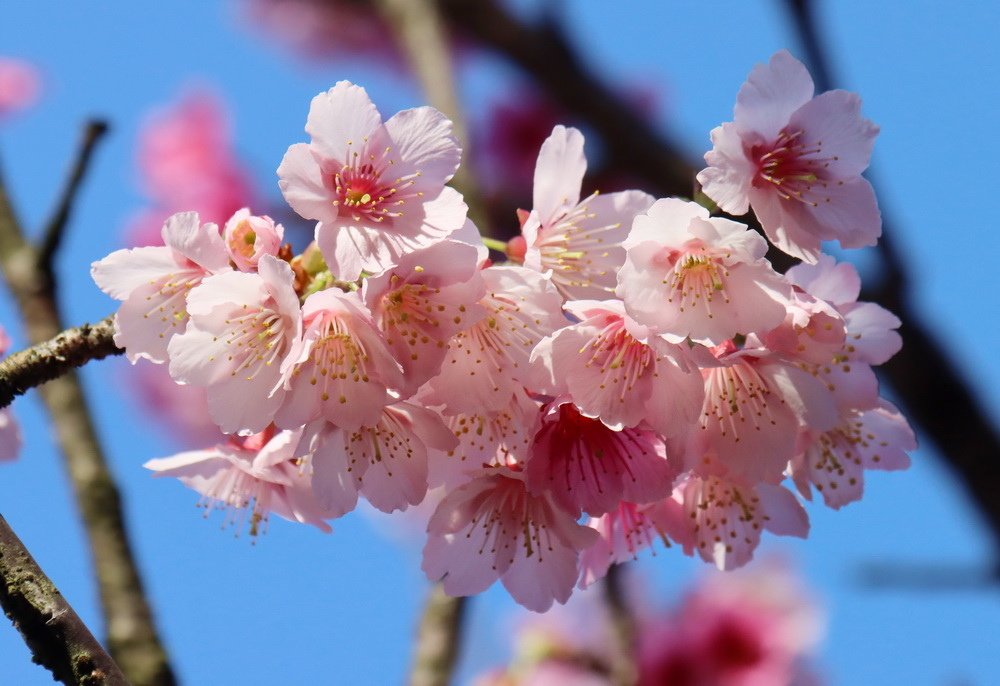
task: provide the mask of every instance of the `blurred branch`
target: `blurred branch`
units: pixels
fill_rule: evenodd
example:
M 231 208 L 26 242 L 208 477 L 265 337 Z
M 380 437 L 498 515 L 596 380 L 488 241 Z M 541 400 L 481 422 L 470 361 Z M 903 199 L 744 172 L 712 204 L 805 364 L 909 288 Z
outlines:
M 116 346 L 113 340 L 114 330 L 112 315 L 93 325 L 87 324 L 61 332 L 54 338 L 8 356 L 0 362 L 0 408 L 6 407 L 18 396 L 24 394 L 30 389 L 52 380 L 92 360 L 97 360 L 125 352 Z
M 410 686 L 447 686 L 451 683 L 452 675 L 459 653 L 462 623 L 468 599 L 461 597 L 454 598 L 447 595 L 440 584 L 435 584 L 429 593 L 417 632 L 417 640 L 409 682 Z
M 138 685 L 172 685 L 175 680 L 164 649 L 159 639 L 127 533 L 119 491 L 106 462 L 79 380 L 73 370 L 40 386 L 40 393 L 52 419 L 88 539 L 92 561 L 96 572 L 102 608 L 107 625 L 107 642 L 109 651 L 132 683 Z M 58 309 L 58 302 L 51 260 L 41 260 L 41 249 L 28 241 L 20 227 L 0 179 L 0 267 L 21 312 L 29 342 L 36 345 L 57 337 L 64 328 Z M 76 181 L 66 184 L 71 196 L 59 204 L 69 208 L 80 184 Z M 55 235 L 63 232 L 65 220 L 58 209 L 54 214 Z M 56 247 L 60 242 L 58 237 L 52 241 Z
M 640 176 L 659 196 L 689 195 L 697 166 L 687 159 L 673 143 L 645 122 L 623 98 L 591 75 L 558 26 L 551 21 L 535 26 L 526 24 L 507 12 L 496 0 L 437 0 L 443 14 L 453 25 L 518 65 L 543 91 L 591 126 L 606 143 L 608 167 Z M 888 221 L 877 251 L 883 261 L 883 277 L 877 289 L 869 285 L 863 296 L 895 311 L 904 320 L 902 351 L 881 368 L 910 417 L 936 445 L 940 454 L 958 474 L 994 532 L 994 545 L 1000 546 L 1000 438 L 978 400 L 908 298 L 906 271 L 894 248 Z M 786 0 L 803 11 L 797 16 L 811 21 L 812 4 L 804 0 Z M 829 76 L 825 60 L 811 65 L 821 87 L 830 85 L 821 81 Z M 806 54 L 821 54 L 814 29 L 804 33 L 804 41 L 813 36 Z M 776 255 L 774 261 L 779 271 L 788 266 L 788 261 Z M 752 214 L 738 219 L 755 226 Z
M 935 562 L 920 563 L 900 562 L 872 562 L 860 566 L 856 573 L 859 585 L 874 590 L 906 590 L 924 593 L 929 591 L 940 592 L 994 590 L 1000 582 L 1000 569 L 995 567 L 965 566 Z
M 0 605 L 22 635 L 33 656 L 33 661 L 51 671 L 54 679 L 68 685 L 113 686 L 128 683 L 118 666 L 105 651 L 49 578 L 38 565 L 4 518 L 0 515 Z
M 102 138 L 108 131 L 107 123 L 101 120 L 90 120 L 85 127 L 78 154 L 52 217 L 45 228 L 38 249 L 39 268 L 44 271 L 51 271 L 51 262 L 59 247 L 71 214 L 73 204 L 80 186 L 85 176 L 94 151 Z
M 484 235 L 492 235 L 488 223 L 488 214 L 472 169 L 469 152 L 470 137 L 456 91 L 448 37 L 437 7 L 435 0 L 373 0 L 376 7 L 394 31 L 418 78 L 428 102 L 452 120 L 454 134 L 463 148 L 465 160 L 451 183 L 462 193 L 469 208 L 470 217 Z
M 615 686 L 631 686 L 636 683 L 638 676 L 637 667 L 635 662 L 636 630 L 635 621 L 626 599 L 623 584 L 624 567 L 620 564 L 611 564 L 603 582 L 604 597 L 610 620 L 610 625 L 614 643 L 612 647 L 612 658 L 610 674 L 611 683 Z
M 883 210 L 883 235 L 876 249 L 882 263 L 878 281 L 866 284 L 861 297 L 878 302 L 898 314 L 904 323 L 901 331 L 904 341 L 902 350 L 879 370 L 895 390 L 906 415 L 923 429 L 960 478 L 989 524 L 994 535 L 994 546 L 1000 546 L 1000 436 L 983 407 L 943 346 L 916 310 L 908 286 L 910 282 L 908 271 L 892 240 L 895 229 Z M 834 87 L 830 66 L 823 47 L 815 15 L 817 3 L 811 0 L 785 0 L 785 5 L 797 31 L 818 89 L 824 91 Z

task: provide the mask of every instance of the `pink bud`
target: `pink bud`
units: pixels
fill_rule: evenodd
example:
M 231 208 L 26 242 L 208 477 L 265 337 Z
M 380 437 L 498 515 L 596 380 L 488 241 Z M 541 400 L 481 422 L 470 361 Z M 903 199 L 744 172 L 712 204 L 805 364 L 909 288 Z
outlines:
M 260 258 L 264 255 L 277 255 L 283 236 L 283 227 L 273 221 L 269 216 L 252 216 L 246 207 L 235 213 L 226 224 L 223 237 L 230 257 L 241 272 L 255 272 Z

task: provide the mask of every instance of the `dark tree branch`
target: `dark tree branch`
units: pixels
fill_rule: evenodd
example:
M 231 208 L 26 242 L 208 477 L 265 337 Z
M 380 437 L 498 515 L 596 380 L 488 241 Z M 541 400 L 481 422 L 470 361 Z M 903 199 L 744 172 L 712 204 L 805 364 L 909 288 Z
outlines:
M 0 408 L 6 407 L 18 396 L 24 394 L 30 389 L 57 378 L 90 361 L 102 359 L 108 356 L 119 355 L 125 352 L 116 346 L 113 340 L 114 330 L 113 315 L 93 325 L 87 324 L 63 331 L 54 338 L 13 354 L 0 361 Z
M 650 190 L 664 196 L 689 194 L 697 168 L 674 145 L 642 119 L 624 99 L 591 75 L 556 25 L 529 26 L 510 14 L 494 0 L 437 0 L 450 23 L 518 65 L 547 94 L 590 125 L 608 144 L 608 167 L 642 177 Z M 910 301 L 905 267 L 894 249 L 889 222 L 884 222 L 884 233 L 877 252 L 882 259 L 878 285 L 869 284 L 862 296 L 890 308 L 903 319 L 904 348 L 881 370 L 898 395 L 907 414 L 937 446 L 940 454 L 959 475 L 994 533 L 994 544 L 1000 549 L 1000 438 L 979 401 Z M 822 58 L 811 65 L 820 87 L 829 86 L 829 70 Z M 805 0 L 786 0 L 802 10 L 797 17 L 811 21 L 812 4 Z M 822 54 L 815 39 L 806 48 L 807 55 Z M 780 271 L 789 263 L 771 252 Z M 749 215 L 738 219 L 755 226 L 756 222 Z M 814 27 L 808 35 L 817 35 Z
M 903 350 L 879 370 L 895 390 L 907 416 L 922 428 L 962 481 L 992 529 L 995 546 L 1000 547 L 1000 454 L 1000 436 L 979 399 L 975 395 L 943 346 L 914 307 L 909 288 L 909 274 L 891 239 L 897 235 L 883 209 L 883 235 L 876 249 L 881 259 L 881 273 L 876 281 L 866 283 L 862 298 L 880 303 L 898 314 L 902 320 Z M 818 89 L 825 92 L 835 86 L 815 15 L 817 3 L 812 0 L 785 0 L 785 5 L 797 32 Z
M 138 686 L 172 686 L 175 681 L 165 650 L 159 638 L 137 564 L 129 542 L 120 493 L 107 464 L 79 379 L 73 371 L 41 385 L 39 391 L 51 417 L 87 536 L 106 626 L 109 651 L 130 681 Z M 55 278 L 50 260 L 40 260 L 40 249 L 26 239 L 8 199 L 0 178 L 0 267 L 21 313 L 28 340 L 35 345 L 57 338 L 65 327 L 59 314 Z M 80 183 L 72 182 L 66 185 L 73 192 L 64 204 L 69 208 Z M 59 215 L 57 211 L 55 234 L 61 234 Z
M 127 681 L 117 665 L 105 651 L 49 578 L 37 564 L 5 519 L 0 515 L 0 605 L 22 635 L 33 655 L 33 661 L 52 672 L 53 678 L 68 685 L 101 686 L 128 685 Z
M 604 597 L 609 616 L 609 624 L 613 638 L 610 678 L 613 686 L 633 686 L 639 678 L 635 659 L 636 641 L 636 629 L 634 617 L 628 605 L 623 584 L 624 567 L 620 564 L 611 564 L 603 583 Z
M 92 120 L 85 126 L 79 150 L 68 179 L 51 218 L 45 228 L 38 249 L 39 269 L 51 272 L 51 262 L 59 247 L 71 214 L 72 208 L 80 186 L 85 176 L 96 147 L 108 130 L 106 122 L 99 120 Z
M 409 682 L 410 686 L 446 686 L 450 684 L 460 648 L 461 629 L 468 600 L 462 597 L 454 598 L 447 595 L 440 584 L 435 584 L 429 593 L 417 632 L 415 652 Z

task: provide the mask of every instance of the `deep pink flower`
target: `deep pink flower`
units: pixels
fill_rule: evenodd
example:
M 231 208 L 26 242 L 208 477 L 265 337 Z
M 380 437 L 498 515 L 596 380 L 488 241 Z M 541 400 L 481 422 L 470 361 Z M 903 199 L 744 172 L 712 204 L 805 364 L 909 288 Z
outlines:
M 207 388 L 210 415 L 225 433 L 251 433 L 261 431 L 271 422 L 284 397 L 284 389 L 279 387 L 280 367 L 292 344 L 301 334 L 301 315 L 298 297 L 292 287 L 294 275 L 288 263 L 266 254 L 261 259 L 256 273 L 230 272 L 209 277 L 188 293 L 187 304 L 190 319 L 185 332 L 172 338 L 168 346 L 171 376 L 179 382 Z
M 467 329 L 486 316 L 486 310 L 479 303 L 485 294 L 485 285 L 479 270 L 479 250 L 469 244 L 446 240 L 402 256 L 397 265 L 376 276 L 365 280 L 362 296 L 396 358 L 404 369 L 409 393 L 437 374 L 448 351 L 448 340 L 457 333 Z
M 696 203 L 671 198 L 658 200 L 645 214 L 637 216 L 625 244 L 627 256 L 618 276 L 618 296 L 624 299 L 626 310 L 638 323 L 654 328 L 675 343 L 687 338 L 710 345 L 719 344 L 735 335 L 768 330 L 780 324 L 785 316 L 784 301 L 791 288 L 765 259 L 767 247 L 763 238 L 743 224 L 709 216 L 708 211 Z
M 478 303 L 487 314 L 471 327 L 451 337 L 438 375 L 429 381 L 424 399 L 428 404 L 444 406 L 446 414 L 478 414 L 502 411 L 510 405 L 511 397 L 529 383 L 529 357 L 539 341 L 566 321 L 561 309 L 562 299 L 548 276 L 518 266 L 497 266 L 481 270 L 481 276 L 486 288 L 486 296 Z
M 622 243 L 628 233 L 635 216 L 647 210 L 653 202 L 652 196 L 639 191 L 625 191 L 603 195 L 595 193 L 581 201 L 580 194 L 586 163 L 583 151 L 584 138 L 578 130 L 557 125 L 540 150 L 534 176 L 533 209 L 523 223 L 522 233 L 526 243 L 525 266 L 540 272 L 552 271 L 552 280 L 558 290 L 568 299 L 606 299 L 613 293 L 616 285 L 616 274 L 624 258 Z
M 276 256 L 280 247 L 284 232 L 283 226 L 275 223 L 270 217 L 251 215 L 249 209 L 243 208 L 238 211 L 226 222 L 223 233 L 223 238 L 231 259 L 242 272 L 256 272 L 257 264 L 264 254 Z
M 532 353 L 532 363 L 539 369 L 541 380 L 536 382 L 535 389 L 553 395 L 567 394 L 584 416 L 599 419 L 613 430 L 637 426 L 644 421 L 662 434 L 672 436 L 682 433 L 695 423 L 702 405 L 704 394 L 703 382 L 687 346 L 673 344 L 638 324 L 627 315 L 621 301 L 571 301 L 566 308 L 582 321 L 561 329 L 542 341 Z
M 37 100 L 41 87 L 41 78 L 36 68 L 32 65 L 21 60 L 4 57 L 0 57 L 0 121 L 9 115 L 29 107 Z
M 341 429 L 321 420 L 307 425 L 298 454 L 308 455 L 313 474 L 313 490 L 319 502 L 336 516 L 353 510 L 360 492 L 376 508 L 387 513 L 417 505 L 423 500 L 428 488 L 428 450 L 451 450 L 458 442 L 436 413 L 414 403 L 400 402 L 383 408 L 377 421 L 354 430 Z
M 720 570 L 730 570 L 746 564 L 751 558 L 765 529 L 775 534 L 806 538 L 809 526 L 807 514 L 793 494 L 784 487 L 761 483 L 753 487 L 744 486 L 712 476 L 703 478 L 692 475 L 683 479 L 674 492 L 674 499 L 682 502 L 693 543 L 684 542 L 684 552 L 689 555 L 696 551 L 703 560 L 714 563 Z
M 311 524 L 326 532 L 332 531 L 324 519 L 331 517 L 314 499 L 308 475 L 298 465 L 294 455 L 300 432 L 280 432 L 268 431 L 243 439 L 233 439 L 212 448 L 181 453 L 173 457 L 150 460 L 143 466 L 154 471 L 156 476 L 173 476 L 203 496 L 206 514 L 213 509 L 228 510 L 224 525 L 236 524 L 238 530 L 247 524 L 252 537 L 260 532 L 262 523 L 266 528 L 268 516 L 272 512 L 288 520 Z
M 173 214 L 162 227 L 163 246 L 119 250 L 92 264 L 91 273 L 98 286 L 111 297 L 124 301 L 115 317 L 115 344 L 126 349 L 126 355 L 132 363 L 143 357 L 160 364 L 167 359 L 167 347 L 174 334 L 182 332 L 188 319 L 187 294 L 206 277 L 231 271 L 228 255 L 216 224 L 201 224 L 197 212 Z
M 615 509 L 621 500 L 642 504 L 666 497 L 670 493 L 677 470 L 667 459 L 663 442 L 653 431 L 641 428 L 626 428 L 619 431 L 612 430 L 600 421 L 581 415 L 573 405 L 565 400 L 557 400 L 546 409 L 531 445 L 525 472 L 525 482 L 530 493 L 538 496 L 548 491 L 556 504 L 577 517 L 582 511 L 596 517 Z
M 441 502 L 428 524 L 428 540 L 424 550 L 422 568 L 430 580 L 442 582 L 446 592 L 453 596 L 473 595 L 484 590 L 499 578 L 517 602 L 530 610 L 543 613 L 556 601 L 563 603 L 570 597 L 578 574 L 577 563 L 580 551 L 590 546 L 598 536 L 594 530 L 577 524 L 572 516 L 556 506 L 548 494 L 533 496 L 527 490 L 521 473 L 505 466 L 482 471 L 481 476 L 450 492 Z
M 303 336 L 293 343 L 281 368 L 281 383 L 288 392 L 274 420 L 280 427 L 294 428 L 318 418 L 345 429 L 352 430 L 378 422 L 385 406 L 396 401 L 390 392 L 405 385 L 402 368 L 392 355 L 385 339 L 376 327 L 370 313 L 356 292 L 345 293 L 337 289 L 327 289 L 309 296 L 302 307 Z
M 881 218 L 871 185 L 861 175 L 868 165 L 878 127 L 860 115 L 860 98 L 855 94 L 836 89 L 814 97 L 814 85 L 805 67 L 784 49 L 774 54 L 768 64 L 756 66 L 738 93 L 733 122 L 723 124 L 712 131 L 713 150 L 704 155 L 709 166 L 697 175 L 705 193 L 727 212 L 742 216 L 751 206 L 772 243 L 785 252 L 808 262 L 817 262 L 822 240 L 838 240 L 843 248 L 855 248 L 874 245 L 881 232 Z
M 404 254 L 442 239 L 461 229 L 466 222 L 466 207 L 459 194 L 444 184 L 454 176 L 462 151 L 451 134 L 451 121 L 430 106 L 401 111 L 384 123 L 364 89 L 342 80 L 334 88 L 313 98 L 306 127 L 311 143 L 291 145 L 278 169 L 280 189 L 293 209 L 307 219 L 317 220 L 316 240 L 332 272 L 343 280 L 356 280 L 362 271 L 378 273 L 397 263 Z

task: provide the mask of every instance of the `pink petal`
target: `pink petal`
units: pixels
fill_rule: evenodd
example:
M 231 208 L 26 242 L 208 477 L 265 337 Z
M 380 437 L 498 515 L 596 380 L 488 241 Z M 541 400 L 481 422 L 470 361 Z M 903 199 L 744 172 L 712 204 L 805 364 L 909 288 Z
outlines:
M 705 154 L 705 159 L 709 166 L 698 173 L 697 178 L 702 187 L 703 192 L 725 211 L 735 216 L 745 215 L 749 208 L 749 197 L 747 192 L 753 180 L 756 170 L 744 151 L 743 141 L 735 125 L 727 122 L 712 130 L 711 135 L 713 149 Z
M 821 151 L 811 156 L 824 160 L 824 170 L 835 179 L 846 179 L 860 175 L 868 166 L 875 138 L 880 129 L 860 114 L 861 100 L 857 94 L 841 90 L 835 90 L 820 94 L 805 104 L 792 115 L 788 125 L 791 130 L 800 129 L 805 133 L 801 144 L 807 148 L 817 148 Z
M 324 184 L 322 171 L 308 144 L 300 143 L 289 147 L 277 170 L 280 191 L 288 203 L 301 217 L 321 221 L 333 221 L 337 216 L 337 211 L 334 205 L 332 192 Z
M 314 97 L 311 103 L 305 131 L 312 137 L 310 146 L 322 159 L 345 163 L 351 151 L 361 149 L 366 139 L 374 136 L 382 127 L 381 116 L 364 89 L 347 81 L 340 81 L 331 89 Z
M 734 113 L 734 123 L 742 134 L 753 132 L 768 140 L 775 139 L 780 130 L 786 126 L 792 114 L 813 97 L 814 84 L 806 68 L 786 50 L 780 50 L 772 56 L 768 64 L 756 64 L 738 93 Z
M 547 226 L 556 219 L 562 209 L 575 206 L 579 200 L 582 181 L 587 165 L 584 153 L 584 137 L 577 129 L 557 125 L 543 144 L 540 150 L 534 176 L 533 206 L 543 226 Z
M 393 152 L 402 160 L 404 169 L 397 171 L 401 174 L 419 171 L 421 176 L 414 187 L 423 190 L 438 189 L 451 179 L 459 165 L 462 151 L 452 133 L 452 122 L 443 114 L 434 108 L 426 106 L 402 111 L 394 115 L 384 124 L 392 141 Z
M 91 274 L 100 289 L 117 300 L 126 300 L 135 289 L 177 272 L 183 271 L 174 258 L 170 249 L 166 247 L 142 247 L 115 251 L 101 260 L 92 263 Z

